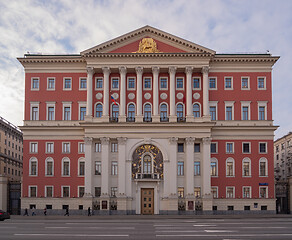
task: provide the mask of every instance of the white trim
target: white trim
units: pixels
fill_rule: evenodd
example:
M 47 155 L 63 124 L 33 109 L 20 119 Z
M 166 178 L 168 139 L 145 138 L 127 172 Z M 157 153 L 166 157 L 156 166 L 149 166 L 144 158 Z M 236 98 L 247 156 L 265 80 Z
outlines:
M 62 185 L 61 188 L 61 197 L 63 198 L 64 197 L 63 193 L 64 191 L 64 187 L 68 187 L 69 189 L 69 194 L 68 198 L 70 198 L 71 194 L 70 196 L 70 186 L 66 185 Z
M 251 171 L 251 159 L 247 157 L 245 157 L 244 159 L 243 157 L 242 164 L 242 177 L 246 178 L 247 177 L 251 177 L 252 176 Z M 249 175 L 245 176 L 244 173 L 244 163 L 247 162 L 249 163 Z
M 110 85 L 110 89 L 113 91 L 119 91 L 120 89 L 120 77 L 111 77 L 110 80 L 111 78 Z M 117 79 L 118 81 L 118 87 L 117 88 L 113 88 L 113 79 Z
M 217 158 L 212 157 L 210 163 L 214 162 L 215 164 L 216 162 L 216 170 L 215 168 L 216 172 L 215 174 L 217 175 L 211 175 L 211 177 L 218 177 L 218 162 Z
M 226 164 L 225 168 L 226 174 L 225 173 L 226 177 L 235 177 L 235 161 L 232 157 L 228 157 L 225 162 Z M 232 165 L 232 175 L 227 175 L 227 165 L 228 161 L 230 163 L 231 161 Z
M 38 175 L 38 159 L 35 157 L 31 157 L 29 160 L 29 176 L 37 177 Z M 36 174 L 34 175 L 31 174 L 32 170 L 31 164 L 33 163 L 31 162 L 36 162 Z
M 55 91 L 56 85 L 56 81 L 55 77 L 47 77 L 47 89 L 45 90 L 50 91 Z M 54 88 L 49 88 L 49 80 L 54 80 Z
M 118 102 L 116 102 L 116 105 L 113 101 L 110 105 L 110 117 L 113 117 L 113 111 L 112 113 L 113 108 L 113 104 L 114 105 L 118 106 L 118 119 L 120 115 L 120 106 Z
M 85 77 L 79 77 L 79 90 L 82 91 L 87 91 L 87 78 Z M 81 88 L 81 80 L 85 80 L 86 82 L 86 88 Z
M 211 90 L 217 90 L 217 77 L 215 77 L 211 76 L 213 77 L 208 77 L 208 89 Z M 215 79 L 215 88 L 210 88 L 210 79 Z
M 53 121 L 57 120 L 55 118 L 56 113 L 55 102 L 46 102 L 46 120 L 49 121 Z M 53 114 L 53 118 L 49 120 L 49 108 L 53 108 L 54 110 Z
M 76 174 L 80 177 L 84 177 L 85 175 L 85 158 L 84 157 L 80 157 L 78 160 L 78 174 Z M 80 163 L 83 162 L 84 164 L 84 175 L 80 175 Z
M 218 142 L 211 142 L 210 145 L 210 153 L 213 154 L 218 154 Z M 211 152 L 211 145 L 214 144 L 216 145 L 216 152 Z
M 62 120 L 64 121 L 68 121 L 72 120 L 72 102 L 62 102 Z M 70 118 L 69 120 L 65 120 L 65 108 L 66 108 L 69 107 L 70 109 L 70 114 L 69 118 Z
M 38 77 L 31 77 L 31 91 L 39 91 L 40 89 L 40 78 Z M 33 84 L 34 80 L 38 80 L 38 88 L 33 88 Z
M 193 76 L 192 79 L 192 89 L 198 91 L 200 91 L 202 89 L 201 84 L 201 77 L 195 76 Z M 194 85 L 194 79 L 199 79 L 199 88 L 195 88 Z
M 242 154 L 251 154 L 251 142 L 242 142 Z M 245 143 L 248 143 L 249 145 L 249 152 L 244 152 L 243 144 Z
M 45 185 L 45 197 L 49 198 L 51 198 L 47 196 L 47 187 L 51 187 L 52 189 L 52 199 L 54 196 L 54 186 L 52 185 Z
M 135 115 L 134 118 L 136 115 L 136 104 L 133 102 L 129 102 L 127 105 L 126 111 L 127 110 L 126 116 L 129 117 L 128 112 L 129 114 L 129 105 L 133 104 L 134 106 L 135 111 Z
M 268 186 L 259 186 L 259 198 L 261 199 L 265 199 L 268 198 Z M 265 188 L 266 190 L 266 196 L 267 197 L 263 198 L 260 196 L 261 193 L 260 192 L 261 188 Z
M 264 76 L 258 76 L 257 79 L 257 90 L 267 90 L 266 85 L 266 77 Z M 264 88 L 259 88 L 259 79 L 262 78 L 264 79 Z
M 78 119 L 79 121 L 83 121 L 85 120 L 81 120 L 81 114 L 80 116 L 81 112 L 81 110 L 80 112 L 81 108 L 85 108 L 84 107 L 86 108 L 87 107 L 87 103 L 85 102 L 78 102 Z M 86 116 L 86 113 L 85 114 Z
M 215 189 L 216 189 L 216 195 L 215 199 L 217 199 L 219 194 L 218 190 L 218 186 L 211 186 L 211 193 L 214 200 L 213 191 L 212 193 L 212 188 Z
M 234 85 L 233 84 L 233 77 L 231 76 L 225 76 L 224 79 L 224 90 L 234 90 L 234 86 L 233 88 Z M 231 88 L 226 88 L 226 79 L 231 79 Z
M 34 121 L 38 121 L 39 119 L 39 102 L 30 102 L 30 120 Z M 33 119 L 33 111 L 31 110 L 35 107 L 37 107 L 38 110 L 37 113 L 36 119 Z
M 45 160 L 45 176 L 53 177 L 54 175 L 54 159 L 51 157 L 47 157 Z M 48 175 L 47 172 L 48 168 L 47 170 L 47 164 L 48 162 L 52 162 L 53 163 L 52 166 L 52 175 Z
M 62 142 L 62 152 L 63 154 L 67 154 L 71 152 L 71 148 L 70 144 L 71 146 L 70 142 Z M 69 151 L 68 152 L 63 150 L 65 150 L 65 144 L 69 144 Z
M 241 90 L 250 90 L 250 77 L 248 76 L 242 76 L 241 79 L 240 85 L 241 83 L 240 87 L 241 85 Z M 247 88 L 243 88 L 242 85 L 242 80 L 245 78 L 249 79 L 248 80 L 248 87 Z
M 185 89 L 185 78 L 183 77 L 178 76 L 176 77 L 175 78 L 175 90 L 180 90 L 178 91 L 183 90 Z M 182 80 L 183 86 L 182 88 L 178 88 L 177 85 L 177 79 L 182 79 L 183 81 Z
M 85 193 L 85 186 L 78 186 L 78 191 L 77 194 L 79 199 L 80 197 L 80 188 L 84 188 L 84 195 Z M 82 198 L 84 196 L 83 194 Z
M 225 119 L 224 117 L 225 121 L 229 121 L 234 120 L 234 105 L 235 101 L 224 101 L 225 105 Z M 226 108 L 228 107 L 232 107 L 232 119 L 231 120 L 227 120 L 226 117 Z
M 128 76 L 127 79 L 127 90 L 130 91 L 135 91 L 136 89 L 136 84 L 137 78 L 134 76 Z M 134 79 L 134 88 L 129 88 L 129 79 Z
M 73 84 L 72 77 L 63 77 L 63 91 L 71 91 L 73 87 Z M 68 88 L 65 88 L 65 78 L 66 80 L 69 79 L 71 80 L 71 84 L 69 85 L 72 87 Z
M 54 142 L 48 142 L 44 143 L 46 144 L 46 151 L 45 149 L 46 152 L 44 153 L 49 154 L 53 154 L 54 152 Z M 52 144 L 52 152 L 48 152 L 48 144 Z
M 209 101 L 209 108 L 211 107 L 215 107 L 216 109 L 216 119 L 211 121 L 215 121 L 218 120 L 218 101 Z M 209 110 L 209 112 L 211 112 L 210 109 Z
M 95 89 L 96 91 L 101 90 L 103 90 L 104 86 L 104 78 L 102 77 L 95 77 Z M 102 79 L 102 88 L 97 88 L 97 79 Z
M 143 91 L 148 91 L 152 90 L 152 79 L 153 81 L 152 77 L 148 76 L 150 77 L 145 76 L 144 78 L 143 76 L 143 82 L 142 80 L 143 87 Z M 145 79 L 148 79 L 146 78 L 150 78 L 150 88 L 145 88 L 145 81 L 144 83 Z
M 151 118 L 153 114 L 153 107 L 151 102 L 145 102 L 143 105 L 143 118 L 144 116 L 144 109 L 146 104 L 150 104 L 151 108 Z
M 61 172 L 62 170 L 61 175 L 63 177 L 70 177 L 71 171 L 70 170 L 71 164 L 70 163 L 70 159 L 68 157 L 64 157 L 62 160 Z M 68 175 L 64 175 L 64 162 L 69 162 L 69 174 Z
M 165 104 L 166 106 L 167 113 L 167 117 L 169 117 L 169 107 L 167 102 L 161 102 L 159 106 L 159 115 L 161 118 L 161 105 Z
M 160 77 L 159 78 L 159 90 L 163 91 L 167 91 L 168 89 L 168 84 L 169 78 L 166 76 L 162 76 Z M 161 80 L 162 78 L 166 78 L 167 80 L 167 84 L 166 88 L 161 88 Z
M 248 119 L 246 120 L 251 120 L 251 109 L 250 105 L 251 101 L 241 101 L 241 120 L 243 120 L 243 107 L 248 107 Z M 245 119 L 244 121 L 246 121 Z
M 101 104 L 102 107 L 101 118 L 103 114 L 103 103 L 101 102 L 96 102 L 94 105 L 94 114 L 93 114 L 95 118 L 97 118 L 96 113 L 96 108 L 98 104 Z M 99 116 L 98 118 L 100 118 Z
M 267 154 L 268 152 L 268 142 L 259 142 L 258 145 L 258 153 L 261 154 Z M 263 152 L 260 152 L 260 144 L 265 144 L 265 150 L 267 151 Z
M 225 144 L 226 148 L 225 146 L 226 154 L 234 154 L 235 153 L 234 150 L 234 142 L 226 142 Z M 232 152 L 228 152 L 227 149 L 227 144 L 232 144 Z
M 265 107 L 265 119 L 263 120 L 267 120 L 267 105 L 268 101 L 257 101 L 258 105 L 257 112 L 258 110 L 258 120 L 260 120 L 260 113 L 259 108 L 261 107 Z
M 194 115 L 194 113 L 193 108 L 195 104 L 198 104 L 199 106 L 199 117 L 202 117 L 202 110 L 201 103 L 199 102 L 193 102 L 192 107 L 193 117 Z
M 234 199 L 235 197 L 235 186 L 226 186 L 226 199 Z M 228 197 L 227 190 L 228 188 L 232 188 L 233 190 L 232 198 Z
M 30 142 L 29 145 L 29 153 L 31 154 L 38 153 L 38 142 Z M 34 144 L 34 148 L 33 146 Z
M 250 186 L 242 186 L 242 198 L 244 199 L 248 199 L 252 198 L 252 187 Z M 244 188 L 249 188 L 249 197 L 244 197 Z
M 175 108 L 175 112 L 177 117 L 177 105 L 182 104 L 183 106 L 183 117 L 185 117 L 185 106 L 183 102 L 177 102 Z
M 261 157 L 259 160 L 259 166 L 258 164 L 259 168 L 259 177 L 268 177 L 268 162 L 266 158 L 265 157 Z M 260 174 L 261 170 L 260 172 L 260 164 L 261 162 L 265 162 L 265 175 L 264 176 Z
M 29 185 L 28 187 L 29 193 L 29 197 L 33 197 L 31 195 L 31 188 L 34 187 L 36 188 L 36 196 L 34 197 L 38 197 L 38 191 L 37 190 L 38 186 L 36 185 Z
M 78 142 L 78 153 L 81 154 L 85 154 L 85 143 L 83 142 Z M 83 152 L 82 150 L 83 148 Z M 82 146 L 84 147 L 81 147 Z

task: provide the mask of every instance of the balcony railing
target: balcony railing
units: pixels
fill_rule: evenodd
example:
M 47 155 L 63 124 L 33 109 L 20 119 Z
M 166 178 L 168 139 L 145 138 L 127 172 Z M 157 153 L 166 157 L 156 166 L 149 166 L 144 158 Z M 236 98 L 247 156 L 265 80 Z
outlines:
M 110 117 L 109 120 L 111 122 L 118 122 L 118 117 Z
M 177 117 L 177 122 L 186 122 L 186 118 L 184 117 Z
M 160 120 L 160 122 L 169 122 L 169 118 L 167 117 L 161 117 Z
M 152 122 L 152 118 L 150 117 L 144 117 L 143 120 L 143 122 Z
M 128 122 L 135 122 L 135 117 L 127 117 L 126 120 Z
M 160 179 L 159 174 L 157 173 L 136 173 L 135 178 L 136 179 Z

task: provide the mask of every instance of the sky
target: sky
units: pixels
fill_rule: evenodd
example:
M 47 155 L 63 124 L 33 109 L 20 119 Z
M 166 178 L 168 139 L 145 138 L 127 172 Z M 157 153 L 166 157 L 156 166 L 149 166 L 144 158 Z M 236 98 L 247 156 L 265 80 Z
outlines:
M 0 116 L 17 126 L 23 125 L 24 93 L 24 71 L 22 66 L 15 58 L 22 57 L 26 53 L 60 54 L 77 53 L 146 25 L 151 26 L 216 51 L 218 53 L 265 53 L 269 51 L 272 55 L 282 57 L 273 67 L 273 113 L 274 125 L 280 126 L 275 133 L 275 140 L 292 130 L 292 112 L 290 104 L 292 100 L 292 80 L 289 72 L 292 67 L 292 0 L 164 0 L 38 0 L 0 0 Z

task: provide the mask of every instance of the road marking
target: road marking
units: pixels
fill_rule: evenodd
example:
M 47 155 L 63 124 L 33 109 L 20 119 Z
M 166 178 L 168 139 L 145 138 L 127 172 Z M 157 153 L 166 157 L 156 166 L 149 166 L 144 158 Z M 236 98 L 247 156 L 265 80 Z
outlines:
M 264 227 L 242 227 L 240 228 L 249 229 L 261 229 Z M 290 230 L 290 227 L 270 227 L 270 226 L 267 228 L 272 229 L 270 228 L 275 229 L 280 229 L 289 228 Z
M 213 227 L 218 225 L 216 225 L 202 224 L 200 225 L 194 225 L 192 226 L 199 227 Z
M 46 227 L 44 228 L 51 229 L 68 229 L 73 227 Z
M 224 230 L 203 230 L 206 232 L 214 233 L 227 232 L 238 232 L 238 231 Z
M 104 227 L 88 227 L 80 226 L 79 228 L 86 229 L 108 229 L 113 227 L 114 226 Z M 73 227 L 46 227 L 44 228 L 53 229 L 68 229 L 77 228 L 79 227 L 75 226 Z M 133 230 L 136 228 L 134 227 L 114 227 L 114 229 L 123 230 Z
M 64 237 L 129 237 L 129 235 L 117 235 L 95 234 L 14 234 L 14 236 L 33 236 L 37 237 L 42 236 L 47 236 Z
M 175 230 L 171 231 L 167 230 L 169 231 L 164 230 L 166 231 L 162 230 L 157 230 L 154 232 L 165 232 L 169 233 L 182 232 L 201 232 L 203 231 L 195 230 L 176 230 L 178 231 Z
M 188 235 L 186 234 L 182 235 L 156 235 L 156 237 L 217 237 L 215 238 L 227 236 L 230 237 L 277 237 L 274 239 L 278 239 L 279 236 L 292 236 L 292 234 L 219 234 L 221 235 L 215 234 L 191 234 Z
M 186 222 L 191 223 L 194 222 L 198 222 L 196 221 L 183 221 Z

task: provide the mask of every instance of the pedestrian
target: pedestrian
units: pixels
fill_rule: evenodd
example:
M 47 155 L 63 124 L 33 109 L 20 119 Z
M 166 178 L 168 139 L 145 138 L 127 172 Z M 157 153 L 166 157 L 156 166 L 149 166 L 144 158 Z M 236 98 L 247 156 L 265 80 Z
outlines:
M 88 209 L 88 216 L 91 216 L 91 210 L 89 206 Z
M 45 217 L 47 214 L 47 210 L 48 209 L 44 208 L 44 213 Z
M 35 213 L 35 207 L 33 207 L 32 210 L 32 216 L 33 216 L 37 215 Z
M 25 211 L 23 216 L 29 216 L 28 211 L 27 207 L 26 209 L 25 207 Z
M 69 206 L 68 208 L 67 206 L 66 211 L 64 216 L 69 216 Z

